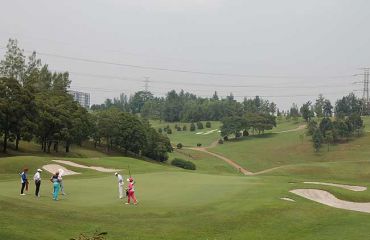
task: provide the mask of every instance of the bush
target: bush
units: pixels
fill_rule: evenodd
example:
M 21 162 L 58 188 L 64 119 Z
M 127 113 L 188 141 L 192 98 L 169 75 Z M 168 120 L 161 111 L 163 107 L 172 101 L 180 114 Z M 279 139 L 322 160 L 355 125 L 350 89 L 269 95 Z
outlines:
M 158 131 L 160 133 L 164 132 L 163 131 L 162 128 L 159 128 Z
M 182 129 L 183 131 L 187 131 L 187 126 L 185 124 Z
M 177 145 L 177 149 L 182 149 L 183 146 L 182 143 L 178 143 Z
M 167 134 L 172 134 L 172 132 L 171 128 L 168 128 L 167 130 Z
M 243 136 L 249 136 L 249 132 L 246 130 L 243 131 Z
M 221 139 L 219 139 L 218 142 L 219 144 L 223 144 L 225 142 Z
M 176 123 L 174 127 L 176 130 L 178 127 L 178 125 Z
M 203 129 L 204 127 L 202 122 L 197 122 L 197 128 L 199 129 Z
M 192 170 L 196 170 L 196 166 L 193 162 L 184 160 L 182 159 L 176 158 L 172 160 L 171 165 L 185 169 Z
M 236 139 L 237 138 L 241 137 L 242 134 L 239 132 L 238 131 L 235 135 Z
M 178 131 L 182 131 L 182 128 L 178 126 L 176 129 Z
M 205 128 L 211 128 L 211 122 L 207 121 L 205 126 L 207 127 Z
M 195 131 L 196 129 L 195 124 L 193 123 L 191 123 L 190 127 L 190 131 Z
M 203 145 L 201 143 L 197 143 L 197 147 L 201 147 Z
M 228 141 L 228 139 L 229 141 L 228 136 L 224 136 L 223 139 L 224 141 Z

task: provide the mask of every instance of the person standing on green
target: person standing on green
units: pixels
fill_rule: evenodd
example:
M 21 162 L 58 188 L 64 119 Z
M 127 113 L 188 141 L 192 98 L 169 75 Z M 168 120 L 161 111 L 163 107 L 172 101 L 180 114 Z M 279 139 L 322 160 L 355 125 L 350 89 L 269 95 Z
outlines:
M 50 180 L 53 184 L 53 200 L 57 201 L 58 200 L 58 196 L 60 188 L 59 172 L 56 172 L 50 179 Z

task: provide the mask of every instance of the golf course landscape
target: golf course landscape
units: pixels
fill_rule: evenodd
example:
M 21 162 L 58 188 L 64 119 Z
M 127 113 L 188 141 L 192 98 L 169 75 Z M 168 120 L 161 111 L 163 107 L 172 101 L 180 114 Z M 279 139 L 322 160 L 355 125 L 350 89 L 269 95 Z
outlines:
M 370 191 L 353 191 L 336 186 L 309 184 L 303 182 L 321 182 L 370 187 L 370 134 L 366 132 L 370 119 L 364 117 L 365 127 L 364 137 L 351 139 L 345 143 L 322 148 L 317 154 L 313 149 L 311 139 L 307 137 L 301 138 L 307 129 L 300 127 L 303 123 L 281 122 L 278 127 L 260 136 L 250 136 L 228 141 L 223 144 L 211 144 L 219 139 L 219 135 L 212 135 L 203 143 L 205 151 L 198 151 L 196 145 L 201 137 L 194 132 L 168 134 L 173 145 L 182 142 L 186 143 L 184 148 L 170 153 L 170 159 L 181 158 L 194 162 L 198 168 L 194 171 L 177 168 L 168 164 L 117 156 L 88 148 L 76 147 L 71 149 L 71 153 L 64 155 L 36 154 L 31 150 L 38 145 L 22 143 L 21 155 L 3 155 L 0 159 L 0 239 L 41 239 L 67 239 L 76 238 L 82 233 L 107 232 L 106 239 L 282 239 L 367 239 L 370 227 L 369 213 L 336 208 L 312 201 L 290 192 L 295 189 L 317 189 L 329 192 L 339 199 L 351 202 L 370 202 Z M 118 199 L 117 181 L 113 172 L 104 172 L 57 163 L 79 174 L 64 177 L 66 196 L 60 196 L 59 201 L 52 201 L 52 185 L 48 180 L 52 174 L 46 171 L 42 171 L 41 198 L 34 197 L 34 185 L 31 181 L 29 193 L 25 196 L 19 196 L 20 180 L 18 173 L 25 167 L 30 168 L 30 178 L 37 169 L 62 159 L 83 165 L 119 169 L 126 179 L 128 175 L 128 166 L 135 182 L 138 205 L 124 205 L 125 200 Z M 226 162 L 206 151 L 226 157 L 254 174 L 246 176 Z M 290 201 L 282 200 L 287 197 Z

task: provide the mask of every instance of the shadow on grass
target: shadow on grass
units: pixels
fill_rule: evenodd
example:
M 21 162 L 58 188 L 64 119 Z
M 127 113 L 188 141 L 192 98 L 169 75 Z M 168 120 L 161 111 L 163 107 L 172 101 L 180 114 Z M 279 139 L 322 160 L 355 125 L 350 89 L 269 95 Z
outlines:
M 263 133 L 265 134 L 255 135 L 251 135 L 238 138 L 237 139 L 235 138 L 230 139 L 227 141 L 225 142 L 239 142 L 248 141 L 256 139 L 269 139 L 274 137 L 279 134 L 275 133 Z

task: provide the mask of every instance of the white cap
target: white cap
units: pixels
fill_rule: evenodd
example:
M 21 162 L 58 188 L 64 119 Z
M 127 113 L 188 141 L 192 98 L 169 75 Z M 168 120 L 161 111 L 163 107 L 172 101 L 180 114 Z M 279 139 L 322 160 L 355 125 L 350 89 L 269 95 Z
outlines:
M 42 169 L 37 169 L 37 172 L 42 172 Z

